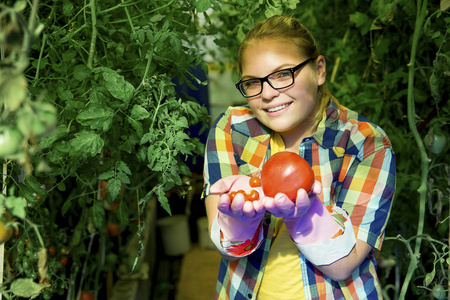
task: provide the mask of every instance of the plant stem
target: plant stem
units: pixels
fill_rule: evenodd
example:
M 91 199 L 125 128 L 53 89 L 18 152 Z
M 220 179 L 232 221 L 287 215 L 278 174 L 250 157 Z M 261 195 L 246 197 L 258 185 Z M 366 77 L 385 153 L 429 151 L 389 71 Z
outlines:
M 96 14 L 95 0 L 90 0 L 91 17 L 92 25 L 92 34 L 90 48 L 88 60 L 87 65 L 88 68 L 91 69 L 93 68 L 93 60 L 95 51 L 95 47 L 97 36 L 97 30 L 96 25 L 97 21 Z
M 415 123 L 414 83 L 415 65 L 415 60 L 420 36 L 421 36 L 423 26 L 427 10 L 427 0 L 417 0 L 417 12 L 413 38 L 409 65 L 408 82 L 407 106 L 408 110 L 408 124 L 412 134 L 417 144 L 421 160 L 421 184 L 418 190 L 420 196 L 419 205 L 419 218 L 418 222 L 417 235 L 420 236 L 423 234 L 425 214 L 427 186 L 428 170 L 428 165 L 429 163 L 425 148 Z M 422 238 L 418 237 L 415 243 L 414 253 L 410 256 L 410 263 L 408 269 L 400 294 L 399 299 L 404 299 L 410 282 L 414 272 L 418 265 L 418 259 L 420 252 Z
M 134 33 L 135 32 L 133 23 L 130 16 L 128 9 L 125 5 L 125 4 L 124 0 L 121 0 L 121 1 L 124 6 L 125 12 L 127 16 L 127 18 L 129 22 L 131 29 L 131 31 Z
M 39 77 L 40 65 L 44 48 L 46 41 L 47 35 L 45 34 L 44 33 L 42 43 L 39 55 L 37 67 L 36 65 L 36 74 L 33 83 L 33 87 L 35 87 L 37 83 Z

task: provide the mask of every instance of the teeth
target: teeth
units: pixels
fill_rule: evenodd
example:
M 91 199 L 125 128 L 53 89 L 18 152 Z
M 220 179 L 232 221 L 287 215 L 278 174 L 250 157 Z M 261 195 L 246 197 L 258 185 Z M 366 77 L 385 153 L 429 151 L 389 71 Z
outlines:
M 269 112 L 273 112 L 278 111 L 285 108 L 285 107 L 289 106 L 289 104 L 286 104 L 276 107 L 268 109 L 266 110 Z

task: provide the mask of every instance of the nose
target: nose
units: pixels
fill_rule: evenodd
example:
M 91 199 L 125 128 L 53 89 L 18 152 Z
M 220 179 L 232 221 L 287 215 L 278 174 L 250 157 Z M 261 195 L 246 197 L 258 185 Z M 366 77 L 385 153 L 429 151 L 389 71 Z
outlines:
M 261 95 L 264 100 L 271 100 L 275 97 L 279 95 L 280 93 L 279 91 L 275 89 L 266 81 L 267 82 L 263 82 L 262 91 Z

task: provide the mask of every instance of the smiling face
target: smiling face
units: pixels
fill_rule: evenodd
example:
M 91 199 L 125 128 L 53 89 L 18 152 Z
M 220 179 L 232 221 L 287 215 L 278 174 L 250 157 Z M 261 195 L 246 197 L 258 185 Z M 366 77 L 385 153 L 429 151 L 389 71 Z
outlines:
M 259 121 L 271 129 L 278 132 L 284 137 L 295 135 L 299 139 L 313 133 L 314 119 L 319 108 L 318 99 L 318 87 L 325 82 L 325 61 L 322 55 L 294 73 L 295 82 L 292 86 L 278 90 L 272 88 L 268 83 L 264 81 L 262 93 L 257 96 L 247 99 L 250 107 Z M 294 67 L 309 58 L 301 54 L 298 47 L 294 43 L 271 38 L 273 39 L 257 39 L 250 42 L 243 51 L 241 61 L 242 79 L 260 78 L 278 70 Z

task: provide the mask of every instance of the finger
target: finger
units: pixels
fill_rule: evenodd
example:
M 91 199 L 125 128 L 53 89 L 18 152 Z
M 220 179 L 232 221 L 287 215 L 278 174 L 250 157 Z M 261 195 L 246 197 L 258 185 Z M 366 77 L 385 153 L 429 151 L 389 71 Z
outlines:
M 247 217 L 251 218 L 255 216 L 256 214 L 255 210 L 254 209 L 253 203 L 250 201 L 245 201 L 243 208 L 243 212 Z
M 252 202 L 254 209 L 257 214 L 260 214 L 264 212 L 265 208 L 262 200 L 261 199 L 257 201 L 254 201 Z
M 312 187 L 311 191 L 313 194 L 318 195 L 320 194 L 322 190 L 322 186 L 320 182 L 316 180 L 315 180 Z
M 242 216 L 243 214 L 243 207 L 245 203 L 245 198 L 243 194 L 239 193 L 237 193 L 233 199 L 233 200 L 230 207 L 232 207 L 231 208 L 233 215 L 238 216 Z
M 230 209 L 231 200 L 228 194 L 222 194 L 219 199 L 218 206 L 218 210 L 223 213 L 228 215 L 229 214 L 231 213 L 231 207 Z
M 286 215 L 286 216 L 291 214 L 294 212 L 295 206 L 294 202 L 291 201 L 286 195 L 282 193 L 278 193 L 275 197 L 275 204 L 277 208 L 282 214 Z
M 304 189 L 299 189 L 297 192 L 297 196 L 295 204 L 299 214 L 300 213 L 303 211 L 307 212 L 305 211 L 309 208 L 311 201 L 308 194 L 307 193 Z
M 264 204 L 264 208 L 268 211 L 272 213 L 275 217 L 277 217 L 281 214 L 280 213 L 275 203 L 275 199 L 270 197 L 265 197 L 263 202 Z
M 240 175 L 231 175 L 233 176 L 228 176 L 230 177 L 223 178 L 214 183 L 210 188 L 210 193 L 213 194 L 219 194 L 223 193 L 228 192 L 233 184 L 238 180 Z

